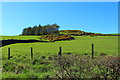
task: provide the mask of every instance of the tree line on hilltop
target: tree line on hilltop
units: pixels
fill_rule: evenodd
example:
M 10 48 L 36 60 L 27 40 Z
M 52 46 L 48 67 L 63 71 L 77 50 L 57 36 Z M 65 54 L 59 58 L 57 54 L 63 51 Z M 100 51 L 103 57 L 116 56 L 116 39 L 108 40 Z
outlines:
M 50 35 L 57 34 L 57 35 L 61 34 L 65 34 L 77 36 L 87 35 L 92 36 L 111 36 L 111 34 L 107 34 L 95 33 L 87 32 L 79 30 L 61 30 L 59 31 L 60 26 L 56 24 L 48 25 L 50 24 L 42 26 L 39 24 L 37 27 L 36 25 L 32 27 L 24 28 L 22 32 L 22 35 Z
M 42 26 L 39 24 L 37 27 L 36 25 L 32 27 L 24 28 L 22 32 L 22 35 L 47 35 L 60 34 L 58 33 L 63 34 L 65 33 L 73 35 L 75 34 L 82 35 L 80 34 L 85 34 L 85 32 L 80 30 L 61 30 L 59 31 L 60 26 L 56 24 L 48 25 L 50 24 Z
M 42 26 L 39 24 L 37 27 L 36 25 L 32 27 L 24 28 L 22 32 L 22 35 L 41 35 L 54 34 L 58 34 L 59 32 L 59 28 L 60 26 L 56 24 L 48 25 L 50 24 Z

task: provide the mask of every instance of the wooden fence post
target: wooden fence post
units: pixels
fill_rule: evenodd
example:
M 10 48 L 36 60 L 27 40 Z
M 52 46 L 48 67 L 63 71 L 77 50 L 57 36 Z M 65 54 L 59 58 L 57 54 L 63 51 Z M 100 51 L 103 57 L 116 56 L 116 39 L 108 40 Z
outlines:
M 31 46 L 31 59 L 33 59 L 33 48 Z
M 59 57 L 59 61 L 58 62 L 60 65 L 62 72 L 62 80 L 64 77 L 64 71 L 63 66 L 64 68 L 63 62 L 61 62 L 62 58 L 62 47 L 59 47 L 59 52 L 58 53 Z
M 59 47 L 59 50 L 58 55 L 62 55 L 62 47 Z
M 94 59 L 94 44 L 92 44 L 92 59 Z
M 8 60 L 10 60 L 10 48 L 8 48 Z

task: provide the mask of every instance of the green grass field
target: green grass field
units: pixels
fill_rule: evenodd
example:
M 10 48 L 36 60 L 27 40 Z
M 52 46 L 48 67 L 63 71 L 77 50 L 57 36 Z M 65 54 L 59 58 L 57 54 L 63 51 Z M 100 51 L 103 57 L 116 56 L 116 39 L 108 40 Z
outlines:
M 47 59 L 49 56 L 53 55 L 58 54 L 59 48 L 60 47 L 62 47 L 62 54 L 66 53 L 79 54 L 83 56 L 86 52 L 88 55 L 89 56 L 91 56 L 91 45 L 93 42 L 95 49 L 95 56 L 99 56 L 102 52 L 103 53 L 107 54 L 107 56 L 117 56 L 118 54 L 118 36 L 99 36 L 95 37 L 85 36 L 74 36 L 75 38 L 75 40 L 68 41 L 64 41 L 48 42 L 43 42 L 25 43 L 18 43 L 4 46 L 0 48 L 2 51 L 2 63 L 4 68 L 3 69 L 2 77 L 5 78 L 38 78 L 42 78 L 49 74 L 52 75 L 56 75 L 54 74 L 56 69 L 57 68 L 53 68 L 53 65 L 51 61 Z M 39 37 L 41 36 L 2 36 L 2 40 L 9 39 L 19 39 L 24 40 L 31 39 L 35 39 L 39 40 Z M 30 58 L 30 48 L 33 47 L 34 54 L 34 58 L 32 61 Z M 9 60 L 7 60 L 8 52 L 8 48 L 10 47 L 11 49 L 11 54 L 12 58 Z M 41 59 L 42 56 L 45 56 L 46 58 L 44 59 Z M 34 66 L 33 63 L 37 60 L 36 64 Z M 45 62 L 44 63 L 44 64 L 41 63 Z M 8 65 L 10 66 L 7 66 Z
M 0 36 L 0 40 L 1 40 L 14 39 L 23 40 L 34 39 L 39 40 L 40 36 Z
M 18 43 L 9 45 L 2 47 L 2 53 L 3 55 L 7 55 L 7 48 L 10 47 L 11 49 L 11 54 L 18 54 L 29 55 L 30 51 L 30 47 L 33 47 L 34 51 L 34 54 L 47 55 L 45 56 L 50 55 L 47 53 L 55 54 L 59 51 L 59 47 L 62 47 L 62 52 L 64 53 L 68 52 L 69 54 L 69 52 L 75 54 L 82 54 L 86 53 L 91 54 L 91 44 L 93 43 L 95 47 L 95 55 L 100 55 L 98 54 L 104 53 L 108 55 L 110 55 L 117 56 L 118 54 L 118 36 L 99 36 L 95 37 L 83 36 L 75 36 L 75 40 L 67 41 L 57 41 L 53 43 L 38 42 L 32 43 Z M 10 37 L 6 36 L 1 37 L 4 39 L 11 39 L 9 38 L 18 39 L 39 39 L 39 36 L 14 36 Z

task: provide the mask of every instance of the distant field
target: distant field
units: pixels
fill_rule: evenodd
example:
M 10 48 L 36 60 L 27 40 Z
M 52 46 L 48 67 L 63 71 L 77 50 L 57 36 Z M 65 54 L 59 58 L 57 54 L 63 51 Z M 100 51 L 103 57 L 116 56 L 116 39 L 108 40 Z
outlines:
M 1 40 L 14 39 L 26 40 L 30 39 L 34 39 L 39 40 L 40 36 L 0 36 L 0 40 Z
M 104 54 L 116 56 L 118 55 L 118 36 L 99 36 L 95 37 L 83 36 L 75 36 L 75 40 L 67 41 L 57 41 L 53 43 L 43 43 L 39 42 L 31 43 L 18 43 L 9 45 L 2 47 L 2 52 L 3 56 L 7 55 L 7 48 L 10 47 L 11 49 L 11 54 L 13 55 L 18 54 L 29 55 L 30 53 L 30 47 L 33 47 L 34 49 L 34 54 L 38 54 L 47 56 L 48 55 L 53 54 L 57 54 L 57 53 L 59 50 L 60 45 L 62 48 L 62 52 L 65 53 L 79 54 L 83 54 L 86 53 L 91 54 L 91 44 L 93 43 L 95 46 L 95 55 L 100 55 L 102 53 L 106 53 Z M 3 40 L 8 39 L 12 39 L 10 38 L 15 39 L 38 39 L 38 41 L 40 36 L 3 36 L 2 38 Z

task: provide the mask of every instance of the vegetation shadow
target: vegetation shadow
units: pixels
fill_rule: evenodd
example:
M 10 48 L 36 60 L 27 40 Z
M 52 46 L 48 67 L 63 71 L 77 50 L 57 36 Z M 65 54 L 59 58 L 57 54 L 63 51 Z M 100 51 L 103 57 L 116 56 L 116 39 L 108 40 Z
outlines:
M 2 45 L 0 45 L 0 47 L 12 44 L 19 43 L 27 43 L 40 42 L 48 42 L 50 41 L 45 41 L 33 40 L 18 40 L 14 39 L 10 39 L 8 40 L 0 40 L 0 43 L 2 43 Z

